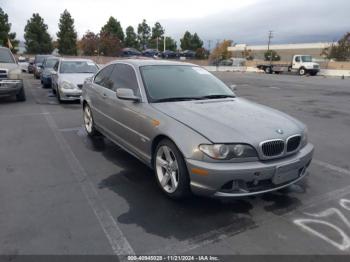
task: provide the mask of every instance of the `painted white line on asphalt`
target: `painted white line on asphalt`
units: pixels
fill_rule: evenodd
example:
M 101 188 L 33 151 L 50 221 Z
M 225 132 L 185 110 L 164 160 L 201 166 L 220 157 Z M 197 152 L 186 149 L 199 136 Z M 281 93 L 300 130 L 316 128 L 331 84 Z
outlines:
M 280 87 L 270 86 L 267 88 L 274 89 L 282 89 Z
M 21 117 L 36 116 L 40 116 L 48 114 L 49 113 L 29 113 L 27 114 L 12 114 L 0 115 L 0 117 Z
M 76 179 L 79 183 L 84 194 L 89 204 L 96 216 L 104 232 L 110 243 L 113 250 L 116 255 L 124 255 L 135 254 L 134 251 L 126 238 L 114 219 L 110 212 L 104 204 L 81 164 L 59 131 L 57 126 L 53 118 L 50 114 L 46 114 L 45 117 L 57 141 L 61 148 L 66 159 L 70 166 L 72 172 Z M 42 105 L 41 107 L 44 113 L 45 109 Z
M 135 252 L 119 227 L 108 209 L 104 204 L 97 191 L 94 185 L 90 180 L 87 174 L 72 150 L 60 132 L 54 119 L 44 106 L 40 104 L 40 108 L 43 113 L 52 132 L 57 142 L 60 147 L 65 158 L 70 167 L 72 173 L 81 187 L 82 191 L 95 215 L 112 248 L 113 252 L 117 255 L 129 255 L 135 254 Z
M 311 162 L 318 165 L 324 167 L 333 171 L 335 171 L 342 174 L 350 175 L 350 170 L 330 164 L 326 162 L 315 159 Z

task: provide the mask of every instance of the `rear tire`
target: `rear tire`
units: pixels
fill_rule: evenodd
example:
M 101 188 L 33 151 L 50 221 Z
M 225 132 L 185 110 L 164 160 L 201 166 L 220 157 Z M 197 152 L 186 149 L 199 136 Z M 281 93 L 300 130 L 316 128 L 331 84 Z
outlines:
M 22 87 L 22 88 L 18 94 L 16 96 L 16 100 L 20 102 L 26 101 L 26 97 L 24 89 L 24 87 Z
M 299 69 L 298 73 L 300 76 L 304 76 L 306 73 L 305 67 L 304 69 L 303 67 Z
M 167 139 L 162 139 L 158 144 L 153 154 L 153 163 L 154 171 L 156 178 L 158 184 L 164 193 L 170 198 L 175 199 L 183 199 L 191 195 L 190 185 L 190 181 L 188 173 L 186 164 L 184 158 L 182 154 L 177 147 L 171 140 Z

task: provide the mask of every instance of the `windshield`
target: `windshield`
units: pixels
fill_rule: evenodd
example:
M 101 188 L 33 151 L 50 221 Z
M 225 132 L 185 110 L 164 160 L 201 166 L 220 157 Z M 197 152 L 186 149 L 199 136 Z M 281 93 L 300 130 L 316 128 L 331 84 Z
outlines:
M 35 64 L 42 64 L 42 63 L 46 57 L 49 57 L 46 55 L 37 55 L 35 58 Z
M 93 73 L 97 72 L 98 69 L 95 63 L 88 61 L 63 61 L 60 67 L 60 73 Z
M 14 59 L 10 51 L 6 49 L 0 49 L 0 63 L 15 63 Z
M 302 62 L 312 62 L 312 56 L 301 56 Z
M 207 71 L 199 67 L 194 66 L 168 65 L 155 65 L 150 66 L 144 66 L 140 68 L 141 73 L 147 93 L 151 102 L 157 102 L 157 100 L 163 100 L 175 98 L 183 98 L 194 99 L 209 96 L 234 96 L 234 93 L 221 81 Z
M 53 68 L 56 63 L 58 60 L 59 59 L 49 59 L 45 60 L 44 64 L 44 68 Z

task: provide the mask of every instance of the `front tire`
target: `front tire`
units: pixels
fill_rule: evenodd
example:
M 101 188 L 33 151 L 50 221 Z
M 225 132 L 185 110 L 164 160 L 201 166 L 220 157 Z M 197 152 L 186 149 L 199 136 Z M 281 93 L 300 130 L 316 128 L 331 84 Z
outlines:
M 20 102 L 26 101 L 26 97 L 25 92 L 23 86 L 22 88 L 16 96 L 16 100 Z
M 83 108 L 83 114 L 84 126 L 87 133 L 89 137 L 94 137 L 98 135 L 100 135 L 100 133 L 96 130 L 95 126 L 91 109 L 89 105 L 87 103 Z
M 304 76 L 306 73 L 306 72 L 305 68 L 301 67 L 303 68 L 300 68 L 298 72 L 300 76 Z
M 154 153 L 153 158 L 154 171 L 158 184 L 164 193 L 169 197 L 175 199 L 182 199 L 187 197 L 191 194 L 190 187 L 190 180 L 189 178 L 186 164 L 182 154 L 174 143 L 168 139 L 162 139 L 158 144 Z

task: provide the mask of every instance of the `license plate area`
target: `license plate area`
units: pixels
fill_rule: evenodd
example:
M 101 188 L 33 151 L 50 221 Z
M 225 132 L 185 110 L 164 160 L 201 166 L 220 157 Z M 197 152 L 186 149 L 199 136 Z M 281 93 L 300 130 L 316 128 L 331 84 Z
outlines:
M 277 167 L 276 170 L 275 174 L 272 180 L 273 183 L 276 184 L 276 185 L 285 183 L 293 180 L 298 178 L 299 176 L 299 164 L 298 166 L 299 161 L 295 161 L 297 162 L 289 163 L 289 164 Z

